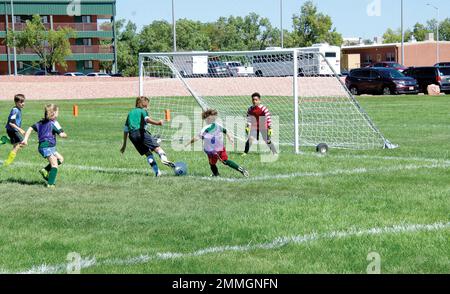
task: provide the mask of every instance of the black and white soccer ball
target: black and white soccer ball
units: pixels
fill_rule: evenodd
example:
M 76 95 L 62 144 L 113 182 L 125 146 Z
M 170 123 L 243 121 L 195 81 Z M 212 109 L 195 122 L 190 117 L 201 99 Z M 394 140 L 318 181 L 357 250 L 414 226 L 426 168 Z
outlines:
M 327 154 L 329 149 L 328 145 L 324 143 L 321 143 L 317 145 L 316 149 L 317 153 L 322 154 Z

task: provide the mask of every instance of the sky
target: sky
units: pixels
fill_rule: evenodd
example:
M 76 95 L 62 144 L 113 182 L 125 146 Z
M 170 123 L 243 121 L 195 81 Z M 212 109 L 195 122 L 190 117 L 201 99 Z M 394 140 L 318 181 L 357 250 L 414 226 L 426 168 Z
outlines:
M 331 16 L 334 26 L 345 37 L 361 37 L 365 39 L 372 39 L 376 36 L 382 36 L 387 28 L 400 28 L 401 0 L 313 0 L 320 12 Z M 186 18 L 203 22 L 211 22 L 216 20 L 221 16 L 244 16 L 254 11 L 261 16 L 269 18 L 273 26 L 280 27 L 280 1 L 283 3 L 283 29 L 292 30 L 292 15 L 300 13 L 300 9 L 306 0 L 174 0 L 176 18 Z M 119 19 L 123 18 L 134 21 L 139 28 L 156 20 L 163 20 L 172 21 L 172 0 L 117 0 L 117 15 Z M 450 9 L 448 9 L 448 0 L 404 0 L 404 18 L 405 28 L 412 28 L 416 22 L 424 23 L 428 20 L 437 17 L 437 10 L 427 5 L 429 2 L 440 9 L 440 19 L 450 18 Z

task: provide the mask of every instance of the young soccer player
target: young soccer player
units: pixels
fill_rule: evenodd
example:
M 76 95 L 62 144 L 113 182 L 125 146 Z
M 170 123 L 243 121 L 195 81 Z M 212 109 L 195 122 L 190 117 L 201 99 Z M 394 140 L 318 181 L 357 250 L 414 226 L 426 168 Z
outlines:
M 67 138 L 67 135 L 57 121 L 59 113 L 59 106 L 52 104 L 45 106 L 44 118 L 28 129 L 25 135 L 22 145 L 27 145 L 29 137 L 33 131 L 37 132 L 38 134 L 39 145 L 38 150 L 42 157 L 48 160 L 49 164 L 39 172 L 48 183 L 47 187 L 51 188 L 55 187 L 58 170 L 58 166 L 64 162 L 63 156 L 56 151 L 56 135 L 58 135 L 62 138 Z
M 129 112 L 124 128 L 123 145 L 120 151 L 121 153 L 125 153 L 128 137 L 142 157 L 144 154 L 147 158 L 147 161 L 158 178 L 162 175 L 153 155 L 153 151 L 157 153 L 162 163 L 171 168 L 175 168 L 175 164 L 167 159 L 166 153 L 163 150 L 158 143 L 156 138 L 146 131 L 146 125 L 149 124 L 160 126 L 164 124 L 163 120 L 157 121 L 150 118 L 147 111 L 149 104 L 149 99 L 146 97 L 138 97 L 136 100 L 136 107 Z
M 207 124 L 197 136 L 193 137 L 191 141 L 186 146 L 190 145 L 201 139 L 203 140 L 204 148 L 204 152 L 208 155 L 209 162 L 213 177 L 216 177 L 220 176 L 216 163 L 220 160 L 225 165 L 241 173 L 244 177 L 248 177 L 249 175 L 248 171 L 234 162 L 228 159 L 228 157 L 224 143 L 224 133 L 233 144 L 233 138 L 227 130 L 215 122 L 218 114 L 217 110 L 210 110 L 203 111 L 202 116 L 203 120 L 205 120 Z
M 7 134 L 13 147 L 12 151 L 9 153 L 8 158 L 4 161 L 3 166 L 10 166 L 16 158 L 17 154 L 22 147 L 23 136 L 25 135 L 25 131 L 21 128 L 22 124 L 22 110 L 25 105 L 25 96 L 21 94 L 17 94 L 14 98 L 15 106 L 11 111 L 8 117 L 7 123 L 5 127 L 7 132 Z
M 268 108 L 261 104 L 261 96 L 258 92 L 251 95 L 253 105 L 248 109 L 247 114 L 247 119 L 246 134 L 248 138 L 243 156 L 248 154 L 251 146 L 255 139 L 259 141 L 259 135 L 261 134 L 264 140 L 269 147 L 272 153 L 275 154 L 277 153 L 275 146 L 271 140 L 272 132 L 272 126 L 271 115 Z

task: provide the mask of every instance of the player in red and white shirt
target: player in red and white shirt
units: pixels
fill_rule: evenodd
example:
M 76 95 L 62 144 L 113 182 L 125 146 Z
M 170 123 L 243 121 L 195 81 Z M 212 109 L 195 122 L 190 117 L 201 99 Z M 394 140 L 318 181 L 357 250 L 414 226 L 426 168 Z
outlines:
M 248 154 L 251 146 L 255 139 L 259 141 L 259 135 L 261 134 L 264 140 L 269 147 L 273 154 L 277 153 L 275 146 L 271 140 L 272 132 L 272 126 L 271 115 L 269 109 L 265 106 L 261 104 L 261 96 L 258 92 L 251 95 L 252 99 L 252 106 L 248 109 L 247 114 L 247 122 L 246 133 L 248 137 L 245 149 L 244 155 Z

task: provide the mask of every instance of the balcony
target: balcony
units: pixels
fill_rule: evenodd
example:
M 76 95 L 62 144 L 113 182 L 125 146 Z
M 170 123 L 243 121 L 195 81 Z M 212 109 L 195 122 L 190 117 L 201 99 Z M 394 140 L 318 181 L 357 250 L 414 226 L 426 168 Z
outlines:
M 94 31 L 105 32 L 112 32 L 112 25 L 108 24 L 92 23 L 54 23 L 53 26 L 55 30 L 62 28 L 71 28 L 77 32 L 90 32 Z M 26 28 L 26 23 L 15 23 L 15 31 L 22 31 Z M 0 31 L 5 31 L 6 27 L 5 23 L 0 23 Z M 48 30 L 50 30 L 51 25 L 48 23 L 43 26 Z M 8 28 L 12 31 L 12 25 L 10 22 Z
M 71 45 L 72 54 L 110 54 L 114 52 L 112 46 L 104 45 L 83 46 L 81 45 L 73 45 L 72 47 Z M 18 54 L 35 54 L 35 52 L 31 49 L 27 49 L 23 50 L 18 50 Z M 0 54 L 6 54 L 6 46 L 0 46 Z

